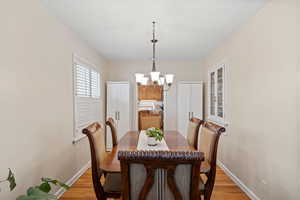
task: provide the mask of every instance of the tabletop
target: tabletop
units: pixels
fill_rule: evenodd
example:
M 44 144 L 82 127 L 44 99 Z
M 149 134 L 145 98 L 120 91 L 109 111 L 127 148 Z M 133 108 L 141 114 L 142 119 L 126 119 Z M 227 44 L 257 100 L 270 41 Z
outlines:
M 120 172 L 120 163 L 117 157 L 118 153 L 118 151 L 123 150 L 136 150 L 138 142 L 139 132 L 137 131 L 129 131 L 121 138 L 117 146 L 113 148 L 111 152 L 107 152 L 104 157 L 101 161 L 100 164 L 100 168 L 107 172 Z M 170 151 L 196 151 L 193 147 L 189 145 L 185 137 L 181 135 L 178 131 L 164 131 L 165 137 L 164 137 Z

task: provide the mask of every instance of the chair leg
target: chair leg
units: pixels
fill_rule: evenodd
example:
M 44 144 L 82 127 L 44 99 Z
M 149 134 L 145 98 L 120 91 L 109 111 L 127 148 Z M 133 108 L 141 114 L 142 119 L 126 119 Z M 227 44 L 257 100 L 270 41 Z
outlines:
M 204 195 L 204 200 L 210 200 L 212 192 L 209 192 Z
M 210 200 L 213 190 L 214 184 L 214 180 L 211 180 L 208 184 L 207 182 L 205 187 L 206 187 L 204 194 L 204 200 Z

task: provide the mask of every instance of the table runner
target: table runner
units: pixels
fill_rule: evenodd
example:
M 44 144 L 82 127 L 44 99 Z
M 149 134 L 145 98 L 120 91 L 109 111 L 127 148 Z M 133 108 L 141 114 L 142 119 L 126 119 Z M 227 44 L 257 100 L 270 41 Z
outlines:
M 164 138 L 163 138 L 161 142 L 156 142 L 159 143 L 155 146 L 149 146 L 147 140 L 148 140 L 148 136 L 146 134 L 146 130 L 145 132 L 144 130 L 140 132 L 138 141 L 137 150 L 155 150 L 168 151 L 169 149 Z

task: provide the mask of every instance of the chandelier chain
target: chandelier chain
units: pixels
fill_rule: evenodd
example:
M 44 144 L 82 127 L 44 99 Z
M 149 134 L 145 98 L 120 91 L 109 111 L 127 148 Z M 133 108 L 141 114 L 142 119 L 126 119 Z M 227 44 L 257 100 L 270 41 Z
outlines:
M 153 36 L 153 39 L 151 41 L 153 45 L 153 50 L 152 63 L 153 61 L 152 71 L 155 72 L 156 70 L 156 59 L 155 55 L 156 51 L 155 53 L 156 48 L 155 47 L 157 46 L 155 46 L 158 41 L 155 37 L 155 21 L 151 22 L 153 23 L 153 34 L 152 32 Z

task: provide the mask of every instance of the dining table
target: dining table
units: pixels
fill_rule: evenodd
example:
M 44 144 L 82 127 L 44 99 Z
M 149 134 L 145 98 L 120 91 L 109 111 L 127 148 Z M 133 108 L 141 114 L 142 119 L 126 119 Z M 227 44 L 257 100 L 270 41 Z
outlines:
M 118 159 L 118 152 L 121 151 L 136 151 L 137 149 L 139 138 L 140 132 L 138 131 L 128 131 L 119 141 L 117 145 L 113 147 L 111 151 L 105 153 L 103 157 L 100 162 L 100 168 L 105 171 L 109 173 L 113 173 L 120 172 L 121 170 L 120 166 L 120 162 Z M 177 131 L 164 131 L 164 139 L 168 147 L 169 151 L 197 151 L 193 146 L 189 145 L 189 144 L 187 140 L 182 134 Z M 207 162 L 202 162 L 201 167 L 201 171 L 203 171 L 208 170 L 210 166 L 209 166 Z

